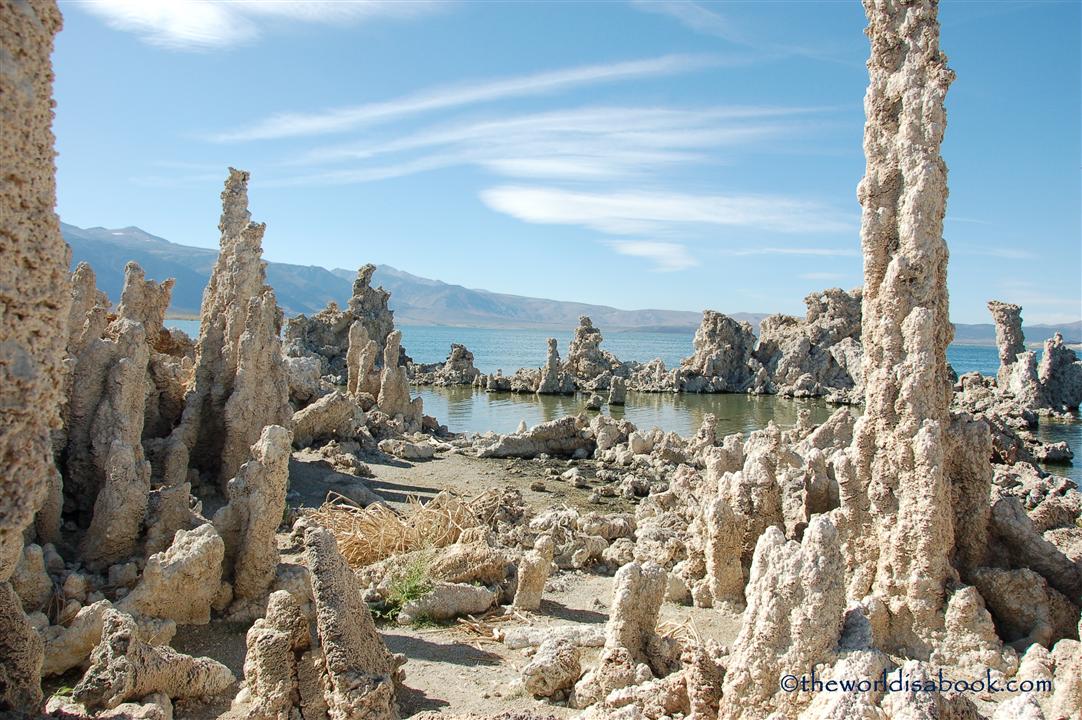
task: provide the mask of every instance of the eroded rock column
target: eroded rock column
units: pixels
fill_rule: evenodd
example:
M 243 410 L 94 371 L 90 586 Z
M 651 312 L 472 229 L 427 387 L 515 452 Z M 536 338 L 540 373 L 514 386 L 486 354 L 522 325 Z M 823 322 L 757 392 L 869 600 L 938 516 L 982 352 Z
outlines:
M 52 0 L 0 0 L 0 47 L 4 48 L 0 69 L 0 219 L 0 337 L 0 452 L 5 480 L 0 485 L 0 710 L 33 713 L 42 700 L 39 678 L 42 659 L 42 641 L 31 628 L 8 581 L 22 551 L 24 531 L 43 502 L 50 479 L 56 477 L 49 432 L 58 427 L 64 381 L 62 368 L 69 303 L 67 278 L 69 251 L 60 234 L 56 208 L 51 54 L 54 36 L 63 21 Z
M 863 210 L 861 232 L 864 263 L 862 340 L 864 345 L 865 413 L 857 425 L 851 450 L 857 483 L 843 478 L 843 510 L 867 514 L 867 524 L 855 531 L 864 555 L 849 562 L 865 568 L 851 568 L 869 587 L 850 587 L 858 596 L 869 590 L 882 597 L 892 617 L 890 643 L 917 656 L 928 654 L 927 641 L 942 629 L 946 582 L 952 575 L 950 556 L 954 541 L 950 483 L 944 467 L 951 387 L 945 353 L 954 332 L 949 320 L 946 278 L 948 250 L 941 234 L 947 194 L 947 170 L 939 152 L 946 125 L 944 97 L 954 76 L 939 48 L 938 4 L 929 1 L 865 0 L 871 49 L 864 143 L 867 171 L 857 190 Z

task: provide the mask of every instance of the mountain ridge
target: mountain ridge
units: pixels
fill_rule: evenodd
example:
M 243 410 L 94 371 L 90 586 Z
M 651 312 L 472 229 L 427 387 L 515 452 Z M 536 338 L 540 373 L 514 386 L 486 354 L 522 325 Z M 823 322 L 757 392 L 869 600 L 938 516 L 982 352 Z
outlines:
M 579 315 L 588 315 L 605 331 L 693 332 L 702 317 L 700 312 L 653 309 L 625 310 L 609 306 L 529 297 L 470 288 L 420 276 L 386 265 L 378 265 L 372 282 L 391 292 L 390 306 L 399 324 L 498 329 L 538 329 L 565 330 L 575 326 Z M 114 303 L 118 300 L 126 262 L 133 260 L 141 265 L 149 278 L 176 278 L 170 313 L 171 317 L 197 316 L 205 287 L 218 251 L 177 244 L 133 226 L 112 229 L 101 227 L 82 228 L 61 222 L 62 235 L 72 248 L 72 268 L 80 261 L 89 262 L 98 277 L 98 285 Z M 317 312 L 333 300 L 343 307 L 349 298 L 356 271 L 340 268 L 330 269 L 267 261 L 268 282 L 274 289 L 279 303 L 288 314 Z M 1039 343 L 1059 330 L 1070 344 L 1082 340 L 1082 320 L 1070 323 L 1026 325 L 1023 329 L 1029 344 Z M 955 325 L 956 344 L 995 345 L 994 326 L 990 323 Z M 768 313 L 726 313 L 738 321 L 748 321 L 758 334 L 759 323 Z

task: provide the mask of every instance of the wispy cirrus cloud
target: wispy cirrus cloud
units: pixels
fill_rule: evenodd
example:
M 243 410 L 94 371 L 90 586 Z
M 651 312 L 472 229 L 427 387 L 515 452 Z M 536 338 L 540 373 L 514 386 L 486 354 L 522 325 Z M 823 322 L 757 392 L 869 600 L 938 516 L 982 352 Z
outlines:
M 799 46 L 790 42 L 780 43 L 770 39 L 752 36 L 740 28 L 728 17 L 691 0 L 631 0 L 631 5 L 642 11 L 670 17 L 695 33 L 717 37 L 728 42 L 757 50 L 765 57 L 779 58 L 793 55 L 832 62 L 839 62 L 838 58 L 817 49 Z
M 353 24 L 379 18 L 409 18 L 430 13 L 446 4 L 438 0 L 413 0 L 406 2 L 387 0 L 351 0 L 347 2 L 323 0 L 84 0 L 74 5 L 101 18 L 112 28 L 134 34 L 147 44 L 172 50 L 189 51 L 203 51 L 226 48 L 254 42 L 275 25 L 285 27 L 293 23 L 304 23 L 330 25 Z
M 645 107 L 586 107 L 431 127 L 396 139 L 315 148 L 288 162 L 285 167 L 348 165 L 343 168 L 328 167 L 282 179 L 279 184 L 297 185 L 344 184 L 367 182 L 460 165 L 473 165 L 502 177 L 560 180 L 576 182 L 625 180 L 684 164 L 724 161 L 712 152 L 725 147 L 746 149 L 752 143 L 793 131 L 794 116 L 821 111 L 817 108 L 739 107 L 688 109 Z
M 279 113 L 248 124 L 236 130 L 211 135 L 209 139 L 219 142 L 239 142 L 278 139 L 334 133 L 430 112 L 494 101 L 549 93 L 597 84 L 678 74 L 721 64 L 726 61 L 716 56 L 678 54 L 623 62 L 589 65 L 479 82 L 431 88 L 388 100 L 313 112 Z
M 649 241 L 612 241 L 607 244 L 620 254 L 647 259 L 652 261 L 656 270 L 666 272 L 683 270 L 700 264 L 690 253 L 685 245 L 677 243 Z
M 788 233 L 831 232 L 853 230 L 851 223 L 836 211 L 817 203 L 779 196 L 726 195 L 699 195 L 671 192 L 620 191 L 616 192 L 584 192 L 545 187 L 503 186 L 486 189 L 481 194 L 482 201 L 492 209 L 531 223 L 580 225 L 606 234 L 629 235 L 655 234 L 693 225 L 737 226 Z

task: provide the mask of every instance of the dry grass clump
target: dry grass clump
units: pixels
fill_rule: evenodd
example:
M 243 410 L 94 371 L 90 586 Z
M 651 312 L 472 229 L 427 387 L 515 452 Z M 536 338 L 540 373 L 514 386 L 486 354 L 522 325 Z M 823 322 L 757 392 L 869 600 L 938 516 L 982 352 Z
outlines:
M 311 519 L 334 534 L 340 551 L 353 569 L 359 569 L 394 555 L 430 548 L 442 547 L 455 543 L 466 529 L 479 526 L 481 522 L 467 502 L 447 492 L 441 492 L 424 505 L 413 495 L 408 500 L 409 509 L 402 514 L 383 504 L 374 504 L 363 509 L 340 495 L 333 495 L 319 508 L 310 514 Z

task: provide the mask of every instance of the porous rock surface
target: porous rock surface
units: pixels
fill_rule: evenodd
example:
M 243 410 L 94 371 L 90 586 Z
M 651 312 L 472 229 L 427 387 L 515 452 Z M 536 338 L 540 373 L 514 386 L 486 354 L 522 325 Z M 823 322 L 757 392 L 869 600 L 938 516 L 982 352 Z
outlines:
M 235 682 L 232 672 L 224 665 L 209 658 L 195 658 L 176 651 L 169 647 L 149 645 L 141 637 L 135 619 L 117 610 L 106 610 L 103 619 L 102 639 L 91 655 L 91 666 L 72 692 L 75 700 L 90 708 L 113 708 L 128 700 L 141 698 L 160 692 L 171 698 L 189 698 L 207 700 L 219 694 Z
M 316 624 L 324 658 L 326 673 L 324 696 L 332 718 L 360 717 L 393 719 L 397 717 L 396 688 L 400 681 L 399 660 L 389 652 L 377 632 L 369 610 L 361 598 L 355 578 L 339 552 L 333 536 L 328 530 L 312 527 L 305 531 L 304 540 L 315 606 Z
M 227 486 L 228 503 L 215 514 L 213 523 L 224 544 L 223 579 L 231 583 L 234 613 L 251 614 L 267 596 L 274 578 L 279 556 L 275 534 L 284 514 L 292 440 L 290 431 L 280 426 L 271 425 L 264 428 L 259 440 L 251 448 L 251 459 L 242 465 L 237 475 Z
M 4 479 L 0 491 L 0 710 L 33 712 L 42 700 L 39 678 L 43 647 L 22 609 L 20 601 L 8 581 L 23 551 L 23 532 L 31 523 L 53 485 L 55 524 L 59 520 L 57 472 L 53 464 L 50 432 L 59 427 L 64 378 L 63 363 L 67 335 L 65 324 L 69 309 L 66 279 L 70 254 L 61 236 L 56 208 L 51 54 L 54 36 L 63 22 L 55 3 L 47 0 L 5 1 L 0 4 L 0 45 L 5 53 L 0 69 L 0 162 L 4 177 L 0 187 L 0 299 L 0 404 L 4 408 L 0 422 L 0 455 L 4 460 Z
M 265 425 L 288 425 L 291 418 L 288 373 L 281 354 L 279 335 L 282 319 L 272 291 L 265 283 L 265 266 L 261 258 L 261 243 L 266 225 L 252 222 L 248 207 L 248 173 L 231 168 L 222 195 L 220 251 L 204 295 L 200 316 L 200 330 L 192 387 L 187 394 L 182 419 L 170 438 L 166 474 L 167 483 L 174 486 L 186 480 L 188 466 L 197 469 L 224 490 L 227 482 L 234 477 Z

